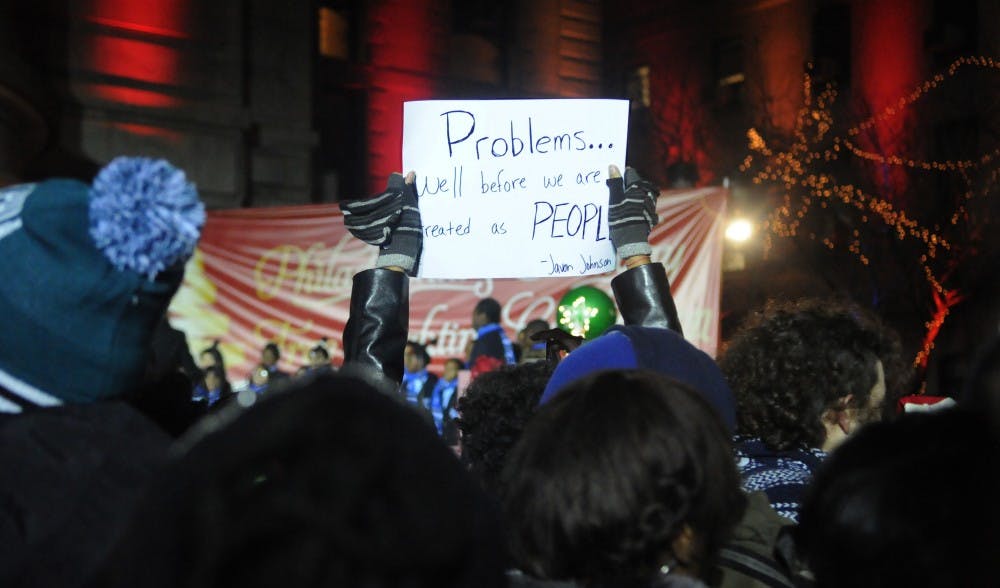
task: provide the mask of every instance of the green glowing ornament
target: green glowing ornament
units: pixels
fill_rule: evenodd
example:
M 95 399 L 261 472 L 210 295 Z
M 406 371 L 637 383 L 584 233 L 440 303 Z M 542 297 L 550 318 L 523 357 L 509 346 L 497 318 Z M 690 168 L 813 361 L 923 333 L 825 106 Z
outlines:
M 562 297 L 557 308 L 557 319 L 559 328 L 575 336 L 583 337 L 587 340 L 594 339 L 602 334 L 615 323 L 617 316 L 615 304 L 609 295 L 602 290 L 593 286 L 585 285 L 576 287 L 570 290 Z

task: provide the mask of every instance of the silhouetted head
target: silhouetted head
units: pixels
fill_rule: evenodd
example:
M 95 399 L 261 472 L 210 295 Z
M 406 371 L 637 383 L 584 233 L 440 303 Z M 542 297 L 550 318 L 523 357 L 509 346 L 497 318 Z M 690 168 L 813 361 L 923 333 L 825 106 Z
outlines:
M 473 311 L 473 328 L 477 329 L 483 326 L 493 323 L 499 323 L 501 319 L 501 306 L 499 302 L 492 298 L 486 298 L 478 301 Z
M 450 381 L 458 377 L 459 373 L 464 368 L 464 363 L 461 359 L 455 358 L 450 358 L 445 361 L 442 375 L 443 379 Z
M 221 366 L 224 371 L 225 369 L 225 363 L 220 349 L 219 348 L 219 341 L 215 340 L 212 345 L 202 350 L 199 355 L 199 367 L 204 370 L 210 366 L 216 365 Z
M 222 412 L 219 426 L 182 447 L 190 447 L 162 472 L 137 510 L 135 518 L 106 567 L 100 585 L 146 587 L 274 586 L 451 587 L 505 587 L 503 550 L 496 515 L 477 485 L 420 414 L 358 380 L 334 374 L 299 381 L 286 391 L 273 393 L 243 412 Z
M 728 435 L 715 411 L 698 392 L 681 383 L 647 370 L 612 370 L 592 374 L 567 386 L 533 416 L 508 458 L 504 473 L 505 493 L 504 506 L 515 560 L 522 570 L 541 579 L 573 580 L 586 586 L 648 586 L 665 565 L 674 573 L 708 577 L 714 568 L 713 559 L 746 508 Z
M 324 336 L 309 352 L 309 359 L 310 367 L 318 368 L 328 366 L 330 362 L 330 355 L 328 347 L 328 341 Z
M 408 341 L 404 349 L 404 366 L 407 371 L 411 373 L 419 372 L 425 368 L 430 362 L 431 358 L 425 346 L 415 341 Z
M 996 554 L 1000 553 L 1000 445 L 982 416 L 953 409 L 931 414 L 906 415 L 895 421 L 870 425 L 846 441 L 829 457 L 816 475 L 800 509 L 799 525 L 794 534 L 797 550 L 813 571 L 819 587 L 916 586 L 936 587 L 996 586 Z
M 261 351 L 261 363 L 265 366 L 269 368 L 276 365 L 280 359 L 280 351 L 278 345 L 273 342 L 268 342 Z

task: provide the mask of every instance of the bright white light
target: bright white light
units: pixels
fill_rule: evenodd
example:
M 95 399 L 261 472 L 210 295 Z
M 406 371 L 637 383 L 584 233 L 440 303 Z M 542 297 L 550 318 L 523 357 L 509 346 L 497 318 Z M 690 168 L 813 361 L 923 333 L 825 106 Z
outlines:
M 727 226 L 725 232 L 725 237 L 730 241 L 737 243 L 741 243 L 745 242 L 751 238 L 753 231 L 753 227 L 752 223 L 744 219 L 733 219 Z

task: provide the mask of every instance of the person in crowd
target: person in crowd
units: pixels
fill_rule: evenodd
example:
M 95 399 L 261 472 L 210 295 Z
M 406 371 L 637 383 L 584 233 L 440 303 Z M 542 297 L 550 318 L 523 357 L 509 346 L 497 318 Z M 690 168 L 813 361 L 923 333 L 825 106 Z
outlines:
M 219 365 L 212 365 L 204 369 L 202 378 L 193 391 L 191 399 L 196 403 L 202 404 L 208 408 L 229 397 L 232 391 L 227 391 L 225 387 L 225 375 L 222 369 Z
M 728 434 L 733 435 L 736 421 L 736 402 L 721 371 L 711 358 L 672 331 L 660 328 L 627 325 L 618 327 L 573 351 L 560 362 L 544 387 L 540 402 L 543 406 L 560 398 L 573 383 L 606 369 L 648 370 L 684 384 L 697 391 L 713 410 Z M 789 586 L 788 570 L 772 556 L 782 527 L 793 523 L 776 513 L 763 492 L 750 492 L 747 497 L 747 505 L 743 518 L 739 520 L 718 560 L 721 576 L 718 585 L 726 588 L 776 586 Z M 628 403 L 629 395 L 623 395 L 620 400 Z
M 252 372 L 246 388 L 258 396 L 267 392 L 272 372 L 263 364 L 259 364 Z
M 431 394 L 439 380 L 435 374 L 429 372 L 427 368 L 430 362 L 430 356 L 425 346 L 415 341 L 408 341 L 404 350 L 404 373 L 400 390 L 403 398 L 408 402 L 425 408 L 429 406 Z
M 308 373 L 324 373 L 332 371 L 333 369 L 330 363 L 330 353 L 328 345 L 328 339 L 324 336 L 314 347 L 310 349 L 308 356 L 309 363 L 308 368 Z
M 424 419 L 409 406 L 377 390 L 362 379 L 331 373 L 291 382 L 287 389 L 270 395 L 217 426 L 207 427 L 154 482 L 93 586 L 141 588 L 248 587 L 503 588 L 505 559 L 497 511 Z
M 546 341 L 533 341 L 532 336 L 550 329 L 548 322 L 542 319 L 533 319 L 518 333 L 519 363 L 523 363 L 544 360 L 546 359 Z
M 453 446 L 458 444 L 458 431 L 454 422 L 458 414 L 456 407 L 458 398 L 459 373 L 463 366 L 462 360 L 455 358 L 451 358 L 445 361 L 442 376 L 438 379 L 430 393 L 425 399 L 424 406 L 431 414 L 437 429 L 447 445 Z
M 212 344 L 212 345 L 202 350 L 199 357 L 198 367 L 203 370 L 210 366 L 216 365 L 221 366 L 225 371 L 225 362 L 219 346 L 221 341 L 215 339 Z
M 224 357 L 221 352 L 219 340 L 214 340 L 212 344 L 200 352 L 198 366 L 203 372 L 213 366 L 221 368 L 216 373 L 222 375 L 222 390 L 221 397 L 226 398 L 232 394 L 232 385 L 230 384 L 226 370 Z
M 538 409 L 509 455 L 504 470 L 504 508 L 514 561 L 522 572 L 542 580 L 572 581 L 580 586 L 701 586 L 716 579 L 716 555 L 743 514 L 745 503 L 731 451 L 728 432 L 702 394 L 677 381 L 653 372 L 638 370 L 611 370 L 593 373 L 566 386 L 558 396 Z
M 840 445 L 819 469 L 803 500 L 798 527 L 793 530 L 795 560 L 805 565 L 806 577 L 813 577 L 818 588 L 836 587 L 917 586 L 933 588 L 983 587 L 998 585 L 996 554 L 1000 553 L 1000 441 L 985 415 L 951 408 L 934 413 L 905 415 L 896 420 L 867 426 Z
M 288 373 L 279 369 L 278 365 L 281 356 L 279 347 L 276 342 L 271 341 L 264 346 L 261 352 L 261 364 L 269 373 L 268 377 L 269 381 L 274 382 L 288 378 Z
M 655 201 L 658 195 L 656 187 L 646 182 L 631 168 L 626 168 L 624 179 L 615 165 L 609 168 L 609 215 L 610 237 L 618 255 L 627 268 L 612 280 L 612 288 L 625 326 L 613 327 L 603 335 L 572 350 L 558 365 L 546 386 L 540 401 L 543 405 L 557 398 L 563 388 L 584 377 L 604 369 L 645 369 L 652 370 L 693 387 L 708 401 L 730 434 L 736 429 L 736 402 L 718 365 L 706 354 L 684 340 L 664 267 L 650 259 L 649 233 L 657 221 Z M 719 562 L 722 576 L 720 585 L 727 587 L 788 586 L 787 569 L 772 556 L 781 528 L 792 522 L 775 513 L 764 494 L 749 493 L 745 515 L 733 532 L 732 540 L 722 552 Z
M 881 418 L 886 397 L 886 366 L 899 364 L 900 348 L 898 337 L 870 315 L 857 308 L 829 300 L 808 300 L 770 305 L 761 313 L 755 314 L 730 341 L 719 363 L 737 398 L 738 461 L 745 489 L 764 491 L 777 513 L 795 521 L 802 492 L 826 455 L 862 425 Z
M 205 221 L 204 208 L 184 173 L 162 160 L 116 157 L 88 184 L 72 179 L 54 179 L 0 189 L 0 273 L 15 278 L 0 280 L 0 316 L 5 317 L 0 344 L 0 471 L 0 586 L 79 586 L 95 570 L 121 529 L 141 487 L 165 459 L 170 437 L 120 399 L 142 385 L 155 329 L 182 280 L 184 264 L 192 254 Z
M 459 403 L 459 418 L 457 423 L 461 433 L 461 456 L 463 461 L 480 481 L 485 489 L 498 498 L 501 494 L 501 474 L 508 452 L 520 437 L 525 425 L 535 410 L 553 368 L 548 362 L 531 362 L 514 366 L 507 366 L 484 374 L 472 381 Z
M 482 373 L 496 369 L 503 365 L 510 365 L 516 363 L 514 346 L 500 324 L 501 318 L 501 304 L 493 298 L 485 298 L 478 301 L 472 312 L 472 325 L 476 332 L 476 338 L 472 345 L 467 362 L 470 370 L 475 377 Z

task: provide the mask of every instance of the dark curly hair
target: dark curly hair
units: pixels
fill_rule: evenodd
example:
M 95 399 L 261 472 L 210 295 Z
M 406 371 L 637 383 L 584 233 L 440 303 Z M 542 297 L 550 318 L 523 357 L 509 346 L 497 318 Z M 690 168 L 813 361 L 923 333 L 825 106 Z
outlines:
M 694 389 L 656 373 L 642 370 L 609 370 L 596 373 L 569 385 L 553 400 L 539 409 L 510 455 L 504 471 L 505 483 L 504 511 L 511 540 L 512 555 L 522 571 L 545 580 L 573 580 L 587 586 L 647 586 L 670 554 L 692 572 L 709 576 L 715 556 L 744 512 L 746 500 L 740 489 L 729 437 L 714 409 Z M 693 538 L 691 553 L 674 553 L 675 540 L 688 528 Z
M 728 344 L 720 360 L 720 365 L 737 400 L 737 430 L 740 435 L 758 437 L 772 450 L 820 447 L 827 436 L 821 417 L 826 410 L 836 408 L 843 397 L 853 395 L 849 407 L 863 409 L 869 405 L 871 391 L 877 380 L 876 361 L 881 360 L 885 376 L 887 393 L 885 405 L 890 405 L 901 391 L 907 373 L 901 355 L 899 337 L 872 314 L 848 303 L 832 300 L 806 299 L 792 302 L 771 302 L 747 321 Z
M 501 472 L 508 452 L 518 440 L 526 423 L 537 407 L 540 398 L 554 368 L 543 361 L 511 366 L 506 366 L 480 375 L 471 382 L 465 394 L 459 401 L 458 406 L 460 415 L 457 423 L 461 433 L 462 459 L 472 472 L 478 477 L 485 488 L 496 496 L 500 496 Z

